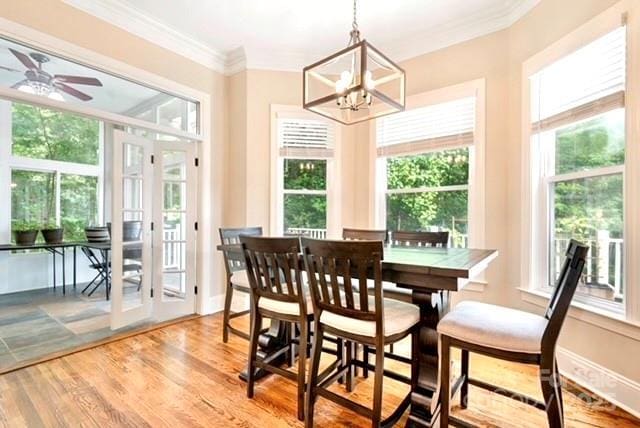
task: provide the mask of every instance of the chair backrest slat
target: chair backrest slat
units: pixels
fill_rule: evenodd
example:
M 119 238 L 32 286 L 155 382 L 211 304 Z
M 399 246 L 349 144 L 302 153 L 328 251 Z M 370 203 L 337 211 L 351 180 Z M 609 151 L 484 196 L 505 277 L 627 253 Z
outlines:
M 543 335 L 542 343 L 543 349 L 554 349 L 559 334 L 582 274 L 588 250 L 588 247 L 581 243 L 572 239 L 569 244 L 566 254 L 565 260 L 559 276 L 555 284 L 555 288 L 551 297 L 547 308 L 544 315 L 549 321 Z
M 308 281 L 316 312 L 320 312 L 326 310 L 336 314 L 356 319 L 377 322 L 377 327 L 382 328 L 382 282 L 380 265 L 383 255 L 383 245 L 381 241 L 333 241 L 302 238 L 303 253 L 308 276 Z M 373 305 L 367 287 L 367 280 L 370 276 L 373 280 Z M 355 292 L 353 285 L 355 280 L 359 285 L 359 293 Z
M 246 227 L 244 228 L 220 228 L 219 231 L 221 242 L 224 245 L 240 244 L 240 235 L 255 236 L 262 236 L 263 232 L 261 227 Z M 241 252 L 227 251 L 223 251 L 223 255 L 225 260 L 225 267 L 229 276 L 234 272 L 245 269 L 245 260 L 244 256 Z
M 347 228 L 343 228 L 343 232 L 342 237 L 346 240 L 362 240 L 381 241 L 386 242 L 387 238 L 387 230 L 375 230 L 363 229 Z
M 298 238 L 273 238 L 242 235 L 239 239 L 241 243 L 253 299 L 256 301 L 262 297 L 285 302 L 299 303 L 306 312 L 306 300 L 303 289 L 303 282 L 301 273 L 300 252 L 300 243 Z
M 398 246 L 423 247 L 448 247 L 449 231 L 431 232 L 421 232 L 397 231 L 392 233 L 392 244 Z

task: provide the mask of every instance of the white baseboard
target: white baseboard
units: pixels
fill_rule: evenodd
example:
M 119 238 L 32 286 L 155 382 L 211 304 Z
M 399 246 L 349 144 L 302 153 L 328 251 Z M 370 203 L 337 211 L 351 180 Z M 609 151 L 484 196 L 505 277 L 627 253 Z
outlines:
M 206 300 L 203 309 L 198 313 L 201 315 L 207 315 L 216 313 L 222 311 L 224 308 L 225 294 L 220 294 L 211 297 L 207 300 Z M 245 293 L 234 293 L 234 297 L 232 302 L 231 309 L 234 312 L 238 312 L 249 308 L 249 295 Z
M 615 405 L 637 417 L 640 418 L 640 384 L 617 373 L 612 371 L 566 349 L 558 347 L 556 354 L 557 356 L 559 369 L 561 374 L 583 387 L 588 389 Z M 636 364 L 636 361 L 629 361 L 630 364 Z

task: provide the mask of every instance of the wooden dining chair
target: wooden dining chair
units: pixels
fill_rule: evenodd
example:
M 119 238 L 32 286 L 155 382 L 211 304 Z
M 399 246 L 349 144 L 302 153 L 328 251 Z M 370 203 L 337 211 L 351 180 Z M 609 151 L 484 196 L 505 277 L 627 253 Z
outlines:
M 563 415 L 562 391 L 555 353 L 556 345 L 559 334 L 584 267 L 588 247 L 572 239 L 566 253 L 565 261 L 546 310 L 543 316 L 500 306 L 468 301 L 462 302 L 439 322 L 437 329 L 440 337 L 441 361 L 440 365 L 441 393 L 441 426 L 447 427 L 450 422 L 457 424 L 461 422 L 450 416 L 451 383 L 450 374 L 450 349 L 453 347 L 461 349 L 461 379 L 455 384 L 460 384 L 460 401 L 462 408 L 466 408 L 468 403 L 468 385 L 470 384 L 520 401 L 546 411 L 550 428 L 564 427 Z M 540 380 L 544 403 L 518 393 L 494 386 L 479 380 L 469 378 L 469 351 L 504 360 L 539 366 Z
M 444 248 L 448 247 L 449 235 L 449 231 L 433 232 L 423 232 L 397 231 L 391 233 L 391 245 L 396 246 L 419 247 L 435 247 Z M 411 290 L 398 287 L 394 284 L 389 286 L 386 282 L 384 285 L 385 298 L 386 297 L 406 302 L 412 302 L 412 294 Z
M 420 319 L 419 308 L 414 305 L 383 298 L 381 274 L 381 262 L 383 255 L 383 246 L 381 241 L 331 241 L 302 238 L 303 253 L 314 309 L 314 331 L 311 362 L 306 401 L 305 426 L 312 427 L 315 403 L 319 395 L 370 419 L 374 428 L 397 420 L 410 403 L 410 393 L 406 396 L 396 410 L 386 419 L 382 421 L 382 391 L 384 371 L 384 346 L 403 339 L 414 331 Z M 370 365 L 365 361 L 358 361 L 354 356 L 351 347 L 347 346 L 347 358 L 327 376 L 319 376 L 319 366 L 325 334 L 330 334 L 350 342 L 371 346 L 376 348 L 375 365 L 368 367 L 375 372 L 374 380 L 373 407 L 369 408 L 330 391 L 328 387 L 355 366 Z M 365 282 L 371 276 L 376 284 L 373 291 L 363 286 L 360 293 L 355 292 L 354 281 Z
M 234 291 L 238 291 L 246 294 L 250 294 L 250 286 L 245 268 L 245 260 L 244 256 L 241 252 L 231 251 L 223 251 L 226 273 L 225 302 L 223 316 L 223 343 L 228 342 L 229 332 L 248 340 L 250 335 L 232 326 L 230 323 L 232 319 L 248 314 L 251 311 L 247 310 L 231 313 L 231 307 Z M 258 236 L 263 235 L 262 227 L 248 227 L 244 228 L 220 228 L 219 232 L 222 245 L 240 244 L 239 235 Z
M 378 241 L 387 242 L 387 230 L 355 229 L 357 228 L 343 228 L 342 238 L 346 240 L 363 240 Z
M 306 382 L 306 363 L 309 333 L 308 328 L 309 321 L 313 316 L 313 306 L 308 292 L 305 291 L 305 273 L 299 262 L 300 246 L 298 238 L 275 238 L 240 236 L 251 293 L 251 328 L 248 364 L 247 397 L 252 398 L 254 394 L 255 376 L 256 369 L 262 369 L 280 375 L 297 382 L 298 407 L 297 414 L 299 420 L 304 420 L 304 397 Z M 293 354 L 293 350 L 287 345 L 264 360 L 258 359 L 258 343 L 263 317 L 291 323 L 291 332 L 300 332 L 297 338 L 299 352 L 297 374 L 269 363 L 289 350 Z
M 396 231 L 392 233 L 391 243 L 395 246 L 426 247 L 447 247 L 449 239 L 449 232 L 447 231 L 432 232 L 424 231 Z

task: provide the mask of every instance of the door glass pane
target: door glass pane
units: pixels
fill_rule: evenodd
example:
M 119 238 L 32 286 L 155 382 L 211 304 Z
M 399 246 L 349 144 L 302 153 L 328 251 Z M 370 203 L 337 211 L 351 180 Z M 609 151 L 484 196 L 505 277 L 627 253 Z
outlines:
M 621 302 L 624 294 L 623 269 L 623 174 L 614 174 L 559 182 L 551 185 L 551 194 L 554 215 L 552 227 L 552 250 L 550 256 L 551 273 L 550 284 L 554 284 L 559 275 L 569 239 L 576 239 L 587 244 L 589 248 L 589 252 L 583 275 L 576 293 Z
M 128 214 L 124 213 L 125 219 L 122 223 L 122 233 L 123 241 L 122 245 L 123 301 L 123 309 L 128 310 L 136 307 L 142 305 L 142 295 L 143 263 L 143 243 L 144 235 L 142 232 L 142 221 L 138 220 L 127 220 Z
M 142 283 L 144 273 L 143 267 L 150 270 L 150 266 L 143 266 L 142 250 L 144 245 L 143 222 L 144 215 L 143 200 L 153 195 L 144 195 L 144 180 L 150 179 L 143 176 L 144 149 L 137 144 L 123 143 L 123 164 L 122 199 L 123 213 L 122 234 L 123 246 L 122 250 L 123 294 L 123 307 L 125 311 L 139 306 L 143 304 Z
M 186 298 L 186 194 L 187 190 L 186 183 L 186 152 L 178 150 L 168 150 L 162 152 L 163 176 L 163 224 L 162 237 L 163 241 L 162 248 L 162 301 L 182 300 Z
M 186 183 L 184 182 L 165 181 L 164 186 L 164 210 L 186 210 Z
M 186 180 L 186 172 L 185 153 L 182 151 L 163 151 L 163 177 L 168 180 Z
M 138 146 L 132 144 L 124 143 L 123 158 L 123 176 L 141 176 L 143 171 L 143 160 L 144 152 L 142 147 Z

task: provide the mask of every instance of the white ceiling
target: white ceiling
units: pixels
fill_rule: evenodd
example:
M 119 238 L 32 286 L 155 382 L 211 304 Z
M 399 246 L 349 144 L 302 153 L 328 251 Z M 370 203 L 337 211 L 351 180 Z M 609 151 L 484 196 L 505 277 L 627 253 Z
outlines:
M 233 72 L 239 67 L 281 69 L 296 69 L 346 45 L 352 18 L 352 0 L 64 0 L 67 3 L 147 39 L 220 71 Z M 358 4 L 358 20 L 362 36 L 395 60 L 402 60 L 505 28 L 513 23 L 537 4 L 540 0 L 360 0 Z

